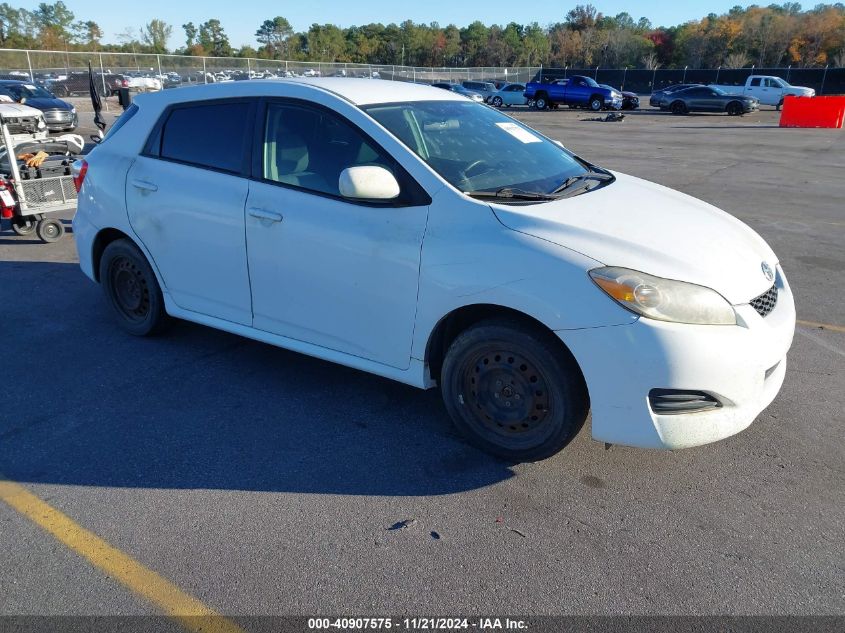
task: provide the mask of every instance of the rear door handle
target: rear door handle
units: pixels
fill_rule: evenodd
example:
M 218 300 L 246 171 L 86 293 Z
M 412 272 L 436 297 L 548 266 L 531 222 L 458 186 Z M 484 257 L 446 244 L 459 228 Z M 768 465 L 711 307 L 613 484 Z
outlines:
M 280 222 L 283 220 L 283 216 L 279 213 L 255 207 L 248 208 L 249 215 L 256 218 L 273 222 Z
M 158 190 L 158 186 L 156 184 L 152 183 L 142 180 L 136 179 L 132 179 L 132 185 L 137 188 L 143 190 L 150 191 L 154 192 Z

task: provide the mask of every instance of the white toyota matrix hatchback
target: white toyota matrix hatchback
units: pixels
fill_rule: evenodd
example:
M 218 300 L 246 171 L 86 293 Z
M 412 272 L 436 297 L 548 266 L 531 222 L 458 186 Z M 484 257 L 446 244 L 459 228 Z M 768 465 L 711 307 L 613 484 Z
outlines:
M 73 224 L 82 270 L 101 285 L 122 327 L 136 335 L 153 334 L 174 316 L 425 388 L 439 386 L 453 423 L 478 447 L 510 460 L 536 460 L 555 454 L 576 435 L 591 409 L 593 439 L 632 446 L 676 449 L 714 441 L 744 430 L 774 398 L 782 385 L 795 324 L 794 299 L 774 252 L 754 231 L 730 215 L 677 191 L 595 166 L 537 132 L 491 108 L 444 90 L 411 84 L 353 79 L 300 79 L 208 85 L 139 96 L 98 147 L 75 166 L 80 205 Z

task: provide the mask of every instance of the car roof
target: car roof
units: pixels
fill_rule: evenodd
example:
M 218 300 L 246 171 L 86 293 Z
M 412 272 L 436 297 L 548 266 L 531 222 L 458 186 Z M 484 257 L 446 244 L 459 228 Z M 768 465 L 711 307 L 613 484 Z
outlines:
M 297 77 L 207 84 L 140 95 L 143 101 L 162 99 L 168 103 L 183 102 L 193 100 L 253 96 L 283 96 L 284 92 L 283 88 L 293 84 L 319 91 L 331 93 L 358 106 L 374 104 L 416 101 L 457 101 L 464 102 L 465 98 L 450 91 L 426 85 L 399 81 L 336 77 L 327 78 L 311 77 Z

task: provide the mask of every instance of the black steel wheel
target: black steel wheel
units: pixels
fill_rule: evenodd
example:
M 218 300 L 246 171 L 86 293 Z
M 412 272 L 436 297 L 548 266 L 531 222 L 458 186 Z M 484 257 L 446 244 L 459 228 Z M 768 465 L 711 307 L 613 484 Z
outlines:
M 36 226 L 36 231 L 39 238 L 46 243 L 52 243 L 58 241 L 64 234 L 64 227 L 60 220 L 53 219 L 41 219 Z
M 728 104 L 726 110 L 729 116 L 740 116 L 744 113 L 744 109 L 741 103 L 734 101 Z
M 11 219 L 11 227 L 14 233 L 21 236 L 31 235 L 36 230 L 37 222 L 34 218 L 28 217 L 16 216 Z
M 491 102 L 493 106 L 498 108 L 502 107 L 503 103 L 503 101 L 501 97 L 500 96 L 497 96 L 493 97 L 492 102 Z
M 103 253 L 99 268 L 99 278 L 109 303 L 115 312 L 122 327 L 132 334 L 142 336 L 154 333 L 162 328 L 167 322 L 162 293 L 154 273 L 142 252 L 128 240 L 118 240 L 109 244 Z
M 578 433 L 586 417 L 588 400 L 583 378 L 573 358 L 552 335 L 514 321 L 495 320 L 483 322 L 470 328 L 458 336 L 448 350 L 443 368 L 441 386 L 446 407 L 459 430 L 475 445 L 485 451 L 511 461 L 533 461 L 547 458 L 561 450 Z
M 673 114 L 680 115 L 684 115 L 688 113 L 688 109 L 686 105 L 683 101 L 676 101 L 672 103 L 670 110 Z

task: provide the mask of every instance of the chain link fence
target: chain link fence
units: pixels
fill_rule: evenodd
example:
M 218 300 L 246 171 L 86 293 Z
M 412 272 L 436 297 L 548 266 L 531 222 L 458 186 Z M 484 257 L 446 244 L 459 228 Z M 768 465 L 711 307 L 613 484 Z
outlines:
M 64 86 L 73 73 L 86 73 L 89 61 L 108 93 L 107 76 L 112 74 L 159 79 L 165 88 L 205 83 L 278 77 L 315 76 L 355 77 L 429 83 L 436 82 L 489 81 L 497 83 L 526 83 L 533 80 L 551 80 L 576 75 L 587 75 L 602 83 L 641 94 L 646 94 L 671 84 L 690 83 L 742 85 L 751 73 L 778 76 L 793 84 L 814 88 L 818 94 L 845 94 L 845 68 L 830 68 L 656 69 L 583 69 L 527 67 L 484 67 L 460 68 L 317 62 L 286 61 L 248 58 L 210 57 L 124 53 L 47 51 L 0 49 L 0 78 L 12 79 L 17 78 L 51 85 Z M 87 91 L 87 81 L 80 91 Z
M 248 58 L 214 57 L 96 52 L 70 52 L 0 49 L 0 78 L 12 79 L 19 78 L 37 82 L 61 82 L 74 73 L 86 73 L 89 61 L 94 71 L 103 75 L 118 74 L 132 76 L 158 78 L 166 88 L 205 83 L 278 77 L 314 76 L 333 77 L 355 77 L 429 83 L 434 82 L 488 81 L 514 83 L 526 83 L 539 72 L 539 67 L 482 67 L 478 68 L 416 67 L 393 65 L 286 61 Z

